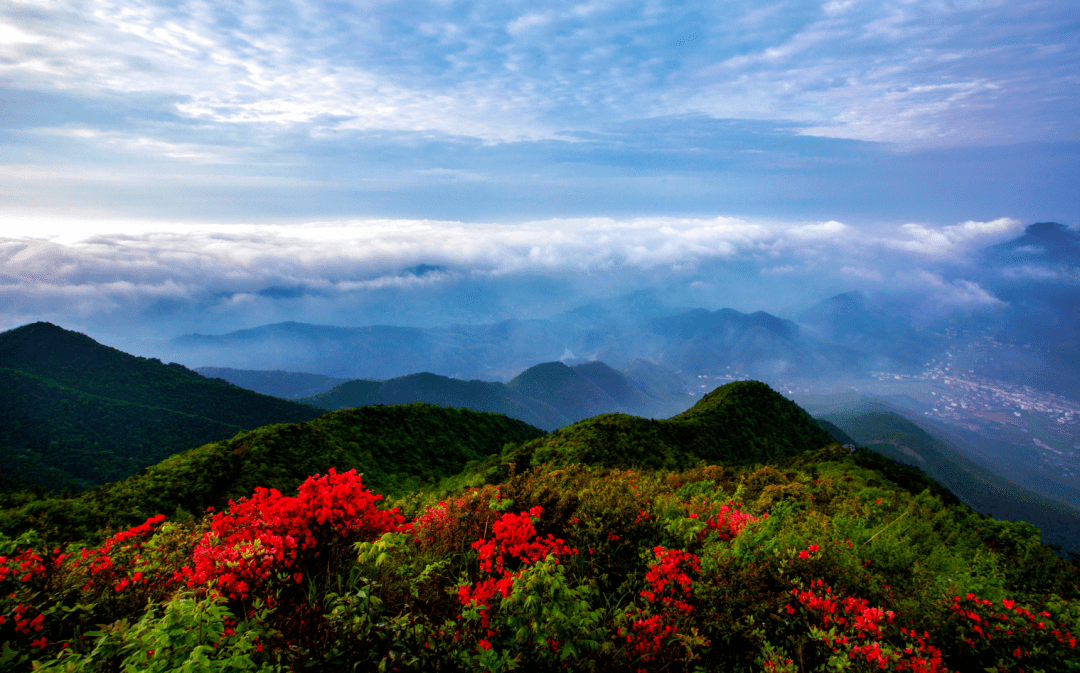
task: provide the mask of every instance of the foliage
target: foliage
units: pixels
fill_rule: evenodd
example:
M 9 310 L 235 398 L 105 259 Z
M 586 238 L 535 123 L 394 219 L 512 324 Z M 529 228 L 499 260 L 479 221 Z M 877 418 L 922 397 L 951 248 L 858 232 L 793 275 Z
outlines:
M 787 446 L 733 449 L 734 461 L 721 465 L 679 456 L 675 468 L 580 463 L 560 459 L 537 465 L 510 461 L 487 466 L 488 483 L 458 489 L 436 503 L 413 499 L 406 514 L 385 506 L 364 477 L 342 466 L 298 481 L 295 490 L 268 485 L 209 513 L 175 522 L 155 514 L 93 546 L 57 544 L 33 531 L 0 540 L 0 668 L 20 671 L 249 670 L 462 671 L 819 671 L 1080 671 L 1074 636 L 1080 628 L 1080 571 L 1041 543 L 1033 526 L 984 518 L 901 468 L 869 466 L 862 456 L 835 443 L 797 452 Z M 239 459 L 258 452 L 256 441 L 279 442 L 277 451 L 300 464 L 316 440 L 371 414 L 402 433 L 432 431 L 448 419 L 479 430 L 491 419 L 420 405 L 354 411 L 284 432 L 282 427 L 228 445 L 224 455 Z M 746 401 L 716 396 L 700 416 L 755 421 Z M 804 428 L 796 409 L 772 434 L 799 438 Z M 757 451 L 772 456 L 759 462 L 745 459 Z M 500 457 L 522 457 L 513 446 Z
M 551 462 L 566 463 L 579 462 L 616 467 L 685 468 L 700 460 L 733 464 L 766 460 L 821 447 L 832 442 L 832 438 L 806 412 L 764 384 L 754 381 L 728 383 L 706 395 L 688 411 L 666 420 L 651 420 L 620 414 L 607 414 L 583 421 L 522 446 L 512 454 L 503 458 L 503 464 L 513 462 L 521 466 Z
M 99 530 L 127 527 L 162 512 L 179 521 L 210 508 L 222 509 L 229 501 L 251 496 L 258 487 L 287 492 L 297 487 L 309 475 L 324 472 L 330 468 L 363 471 L 365 483 L 387 494 L 401 494 L 461 472 L 468 464 L 499 452 L 507 443 L 522 442 L 543 435 L 540 430 L 504 416 L 420 404 L 383 407 L 367 407 L 329 413 L 309 423 L 269 425 L 175 455 L 133 477 L 70 497 L 14 498 L 0 515 L 0 530 L 13 536 L 31 526 L 59 542 L 99 539 Z

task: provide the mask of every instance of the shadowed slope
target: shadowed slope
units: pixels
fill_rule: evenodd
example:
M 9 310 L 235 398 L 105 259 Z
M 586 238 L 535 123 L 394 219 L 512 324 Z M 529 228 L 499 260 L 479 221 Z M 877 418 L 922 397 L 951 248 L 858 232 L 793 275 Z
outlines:
M 255 393 L 218 380 L 211 380 L 181 366 L 133 356 L 100 344 L 87 336 L 46 323 L 34 323 L 0 334 L 0 462 L 4 467 L 0 490 L 38 488 L 48 490 L 79 489 L 121 479 L 176 452 L 267 424 L 310 420 L 323 413 L 315 408 Z

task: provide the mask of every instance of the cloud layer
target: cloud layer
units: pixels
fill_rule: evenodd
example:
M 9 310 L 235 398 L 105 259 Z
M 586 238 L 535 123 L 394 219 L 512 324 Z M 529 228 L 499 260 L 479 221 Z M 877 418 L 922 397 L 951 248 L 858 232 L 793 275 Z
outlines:
M 713 218 L 560 219 L 511 224 L 394 220 L 319 222 L 296 225 L 210 225 L 44 220 L 36 222 L 34 235 L 0 238 L 0 299 L 5 303 L 5 329 L 38 318 L 126 330 L 137 324 L 170 336 L 183 331 L 225 331 L 284 319 L 355 324 L 540 317 L 600 298 L 644 287 L 663 287 L 686 303 L 779 311 L 815 302 L 835 292 L 864 286 L 932 295 L 944 307 L 991 305 L 999 301 L 974 281 L 956 278 L 969 252 L 1018 235 L 1023 229 L 1017 221 L 967 222 L 938 230 L 910 223 L 896 228 L 887 236 L 868 234 L 840 222 L 787 222 L 719 217 Z

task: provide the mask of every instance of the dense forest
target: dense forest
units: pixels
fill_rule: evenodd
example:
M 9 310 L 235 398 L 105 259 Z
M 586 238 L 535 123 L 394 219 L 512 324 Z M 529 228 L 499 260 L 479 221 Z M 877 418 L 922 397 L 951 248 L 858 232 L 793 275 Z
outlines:
M 1063 671 L 1080 669 L 1074 635 L 1080 627 L 1080 576 L 1075 565 L 1041 542 L 1036 527 L 980 516 L 923 473 L 881 455 L 840 445 L 801 409 L 761 384 L 746 382 L 722 386 L 681 416 L 662 422 L 609 414 L 548 435 L 505 417 L 423 405 L 373 407 L 332 413 L 314 421 L 266 427 L 180 454 L 134 477 L 69 498 L 36 499 L 5 510 L 0 545 L 0 668 L 49 671 L 324 670 L 865 671 Z
M 48 323 L 34 323 L 0 334 L 0 444 L 0 463 L 6 467 L 0 475 L 0 492 L 27 489 L 46 491 L 80 490 L 122 479 L 177 452 L 268 424 L 312 420 L 324 411 L 242 389 L 225 382 L 206 378 L 182 366 L 133 356 L 100 344 L 86 336 Z

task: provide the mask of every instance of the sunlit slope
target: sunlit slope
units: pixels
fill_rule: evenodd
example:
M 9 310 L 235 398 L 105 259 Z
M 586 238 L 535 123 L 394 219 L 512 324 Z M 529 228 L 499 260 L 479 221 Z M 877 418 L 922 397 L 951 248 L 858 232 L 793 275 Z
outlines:
M 951 446 L 881 403 L 867 402 L 858 410 L 828 414 L 822 417 L 837 425 L 860 445 L 900 462 L 915 466 L 943 485 L 974 510 L 1000 519 L 1031 522 L 1042 531 L 1043 541 L 1060 546 L 1066 550 L 1080 552 L 1080 511 L 1058 500 L 1036 492 L 1010 481 L 968 458 Z
M 318 409 L 245 390 L 219 380 L 210 380 L 179 365 L 133 356 L 103 345 L 86 336 L 48 323 L 36 323 L 0 333 L 0 462 L 3 466 L 0 490 L 37 488 L 46 490 L 79 489 L 126 477 L 179 451 L 268 424 L 311 420 L 323 413 Z
M 332 412 L 308 423 L 269 425 L 178 454 L 131 477 L 70 498 L 39 499 L 6 509 L 0 518 L 0 528 L 9 533 L 33 526 L 39 530 L 56 530 L 59 537 L 79 539 L 90 537 L 100 528 L 131 525 L 159 513 L 173 515 L 199 514 L 210 506 L 221 508 L 231 500 L 250 495 L 257 486 L 291 491 L 309 475 L 326 472 L 331 466 L 340 471 L 355 469 L 364 474 L 364 482 L 378 493 L 401 493 L 461 472 L 467 463 L 496 454 L 506 443 L 520 443 L 541 436 L 544 432 L 522 422 L 499 415 L 420 404 L 368 407 Z
M 835 441 L 805 411 L 764 384 L 752 380 L 728 383 L 706 395 L 691 409 L 668 420 L 651 420 L 619 414 L 607 414 L 583 421 L 522 446 L 502 459 L 520 464 L 567 463 L 586 463 L 611 467 L 684 468 L 703 460 L 717 463 L 734 464 L 768 460 L 826 446 Z

